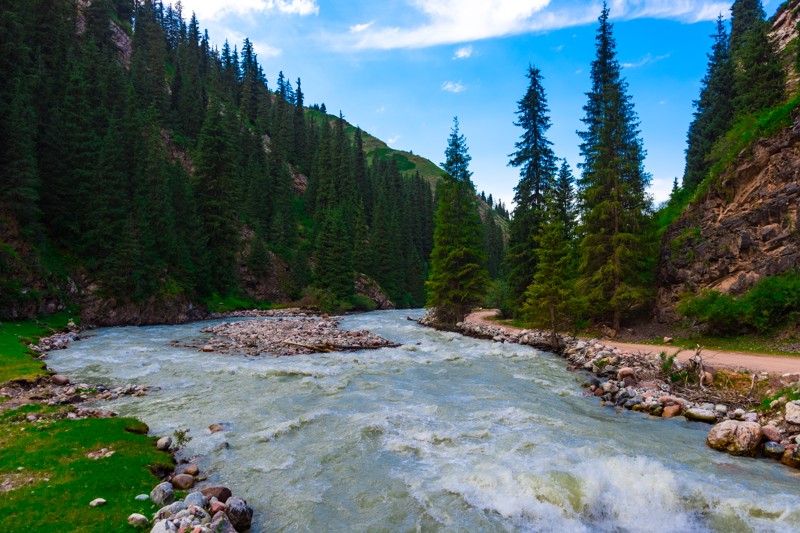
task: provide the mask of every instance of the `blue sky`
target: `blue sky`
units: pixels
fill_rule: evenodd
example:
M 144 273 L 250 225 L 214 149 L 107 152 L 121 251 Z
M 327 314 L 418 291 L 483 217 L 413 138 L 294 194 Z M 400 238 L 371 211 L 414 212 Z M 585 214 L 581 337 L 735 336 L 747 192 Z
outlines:
M 517 103 L 528 87 L 525 75 L 529 62 L 542 71 L 553 123 L 548 135 L 558 157 L 566 158 L 577 176 L 579 159 L 578 137 L 594 51 L 594 36 L 602 2 L 591 0 L 226 0 L 182 0 L 185 18 L 194 11 L 218 48 L 227 39 L 240 47 L 245 35 L 251 39 L 273 89 L 280 70 L 293 82 L 300 76 L 307 104 L 325 103 L 330 114 L 341 111 L 349 122 L 403 150 L 410 150 L 440 164 L 454 116 L 458 116 L 471 156 L 474 184 L 510 206 L 519 171 L 506 165 L 522 130 L 513 125 Z M 686 131 L 691 120 L 692 102 L 698 95 L 717 14 L 728 17 L 730 2 L 711 0 L 609 0 L 619 57 L 636 109 L 647 154 L 645 168 L 652 176 L 651 192 L 658 203 L 667 198 L 674 177 L 682 177 Z M 763 1 L 768 16 L 777 9 L 780 0 Z

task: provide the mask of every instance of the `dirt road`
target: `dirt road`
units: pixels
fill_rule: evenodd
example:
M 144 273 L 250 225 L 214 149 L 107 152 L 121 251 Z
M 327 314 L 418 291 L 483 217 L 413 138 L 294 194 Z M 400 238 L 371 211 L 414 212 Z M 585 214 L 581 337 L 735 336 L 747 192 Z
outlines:
M 766 372 L 774 374 L 800 373 L 800 356 L 780 356 L 742 352 L 704 349 L 701 353 L 704 364 L 717 368 L 746 369 L 759 372 Z M 628 343 L 617 342 L 603 339 L 603 343 L 612 346 L 634 353 L 639 352 L 645 353 L 666 351 L 668 355 L 674 354 L 679 348 L 668 345 L 659 345 Z M 509 332 L 523 329 L 510 326 L 502 325 L 489 319 L 495 316 L 497 310 L 485 310 L 475 312 L 469 315 L 465 321 L 481 324 L 501 327 Z M 679 361 L 686 361 L 694 354 L 694 350 L 683 350 L 676 355 Z

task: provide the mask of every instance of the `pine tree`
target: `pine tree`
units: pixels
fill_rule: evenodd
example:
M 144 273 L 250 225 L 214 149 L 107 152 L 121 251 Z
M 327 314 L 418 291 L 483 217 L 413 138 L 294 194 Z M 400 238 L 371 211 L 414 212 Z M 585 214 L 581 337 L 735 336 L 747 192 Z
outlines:
M 776 45 L 770 38 L 768 21 L 758 20 L 754 27 L 743 34 L 741 43 L 734 55 L 736 66 L 734 78 L 736 115 L 740 116 L 773 107 L 783 101 L 785 94 L 786 73 L 783 67 Z
M 353 294 L 354 286 L 353 252 L 352 241 L 349 237 L 343 210 L 339 207 L 325 212 L 317 240 L 315 257 L 316 261 L 314 274 L 315 284 L 318 288 L 329 291 L 337 300 L 346 300 Z
M 427 283 L 428 295 L 426 306 L 435 308 L 437 321 L 445 325 L 453 326 L 460 321 L 481 301 L 488 283 L 488 276 L 484 265 L 486 260 L 482 247 L 482 226 L 477 206 L 475 189 L 470 177 L 468 166 L 470 160 L 464 136 L 460 134 L 458 121 L 456 117 L 446 151 L 446 161 L 443 165 L 446 172 L 437 188 L 438 203 L 435 218 L 434 247 L 431 256 L 431 272 Z
M 766 16 L 761 0 L 735 0 L 731 7 L 731 18 L 730 49 L 731 55 L 735 55 L 743 46 L 746 39 L 746 34 L 758 25 Z
M 711 167 L 710 154 L 714 143 L 729 130 L 733 122 L 734 70 L 729 53 L 729 43 L 724 21 L 720 15 L 717 19 L 712 50 L 708 57 L 708 66 L 703 80 L 699 99 L 693 102 L 695 109 L 694 118 L 687 133 L 686 165 L 682 183 L 684 190 L 690 193 L 705 179 Z
M 520 141 L 515 143 L 516 150 L 511 156 L 509 165 L 520 168 L 520 181 L 516 187 L 514 200 L 516 204 L 513 218 L 510 226 L 509 249 L 506 259 L 508 266 L 508 279 L 512 296 L 511 308 L 518 308 L 526 288 L 530 285 L 537 261 L 536 248 L 536 239 L 542 222 L 544 207 L 544 197 L 552 186 L 556 169 L 555 157 L 546 134 L 551 125 L 545 91 L 542 85 L 541 71 L 529 65 L 527 74 L 529 84 L 526 94 L 518 103 L 516 126 L 523 128 Z
M 563 240 L 570 241 L 576 237 L 577 213 L 575 186 L 575 179 L 568 163 L 564 158 L 559 169 L 555 183 L 552 190 L 552 200 L 545 199 L 546 205 L 552 204 L 547 208 L 554 212 L 554 216 L 561 222 L 563 229 Z
M 581 259 L 580 270 L 582 287 L 599 319 L 610 319 L 615 329 L 620 327 L 623 312 L 644 301 L 646 293 L 641 277 L 647 253 L 645 236 L 651 202 L 645 190 L 651 178 L 643 170 L 644 152 L 639 134 L 636 114 L 627 91 L 627 83 L 621 78 L 608 7 L 604 3 L 596 36 L 596 55 L 591 67 L 592 84 L 584 110 L 586 130 L 578 133 L 582 140 L 580 148 L 584 160 L 579 185 L 583 239 L 580 244 Z

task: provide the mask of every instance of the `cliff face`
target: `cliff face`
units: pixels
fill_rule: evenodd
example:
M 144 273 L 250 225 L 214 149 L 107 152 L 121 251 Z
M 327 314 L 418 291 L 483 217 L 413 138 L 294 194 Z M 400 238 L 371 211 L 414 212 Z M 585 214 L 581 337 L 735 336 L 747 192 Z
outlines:
M 658 275 L 659 286 L 657 316 L 661 321 L 675 318 L 674 306 L 684 292 L 696 293 L 711 289 L 734 295 L 743 293 L 763 277 L 772 276 L 800 266 L 800 232 L 798 228 L 798 211 L 800 207 L 800 113 L 795 112 L 791 126 L 773 137 L 756 141 L 750 150 L 745 150 L 721 178 L 718 186 L 712 187 L 705 200 L 689 207 L 677 222 L 666 230 L 661 248 Z

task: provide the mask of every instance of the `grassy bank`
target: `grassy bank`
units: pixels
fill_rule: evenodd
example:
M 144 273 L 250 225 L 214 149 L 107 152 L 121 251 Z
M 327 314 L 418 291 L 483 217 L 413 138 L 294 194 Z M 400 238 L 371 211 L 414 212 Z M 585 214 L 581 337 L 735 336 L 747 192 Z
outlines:
M 134 500 L 136 495 L 149 492 L 159 480 L 155 472 L 173 469 L 171 454 L 156 450 L 153 437 L 147 437 L 147 427 L 137 420 L 121 418 L 73 420 L 67 417 L 74 406 L 47 407 L 42 404 L 30 404 L 3 412 L 0 419 L 0 531 L 78 531 L 82 532 L 135 531 L 127 523 L 127 517 L 135 511 L 149 516 L 156 510 L 149 500 L 142 502 Z M 57 317 L 46 324 L 33 322 L 5 323 L 0 328 L 0 381 L 21 380 L 31 381 L 48 373 L 40 361 L 35 360 L 25 345 L 50 331 L 50 325 L 66 325 L 66 317 Z M 107 504 L 91 508 L 88 503 L 96 498 L 104 498 Z

